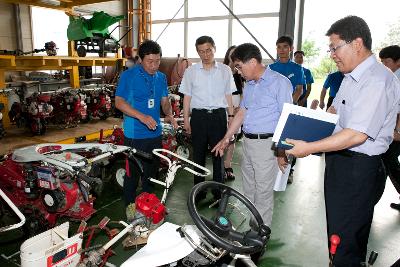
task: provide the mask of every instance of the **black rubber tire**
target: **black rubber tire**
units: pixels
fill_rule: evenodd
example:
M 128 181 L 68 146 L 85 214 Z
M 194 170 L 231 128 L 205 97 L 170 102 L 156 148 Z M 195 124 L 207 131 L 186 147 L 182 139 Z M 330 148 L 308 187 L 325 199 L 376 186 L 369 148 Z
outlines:
M 87 53 L 86 50 L 86 48 L 85 47 L 81 45 L 82 46 L 77 47 L 77 48 L 76 50 L 79 57 L 85 57 Z

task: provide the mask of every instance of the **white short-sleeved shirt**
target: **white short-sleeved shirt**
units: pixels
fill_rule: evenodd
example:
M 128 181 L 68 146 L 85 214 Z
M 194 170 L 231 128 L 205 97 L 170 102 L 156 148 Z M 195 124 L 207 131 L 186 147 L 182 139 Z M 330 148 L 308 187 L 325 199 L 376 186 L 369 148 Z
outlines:
M 400 82 L 389 70 L 377 61 L 375 55 L 371 55 L 354 69 L 351 73 L 345 74 L 344 78 L 337 94 L 332 104 L 339 115 L 339 120 L 334 131 L 335 133 L 345 128 L 349 128 L 367 134 L 368 138 L 364 143 L 348 149 L 369 155 L 378 155 L 386 152 L 393 138 L 393 130 L 395 127 L 396 118 L 400 97 Z
M 231 95 L 236 89 L 236 87 L 230 67 L 224 64 L 216 62 L 213 67 L 209 70 L 204 69 L 201 61 L 200 63 L 193 65 L 186 69 L 178 92 L 191 96 L 190 109 L 196 108 L 201 109 L 209 109 L 226 108 L 228 105 L 226 99 L 226 95 Z

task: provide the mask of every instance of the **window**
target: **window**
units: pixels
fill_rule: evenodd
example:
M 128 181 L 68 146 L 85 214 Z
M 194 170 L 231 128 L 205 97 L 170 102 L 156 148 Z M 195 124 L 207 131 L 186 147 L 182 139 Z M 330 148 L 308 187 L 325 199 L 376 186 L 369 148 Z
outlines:
M 280 1 L 272 0 L 262 0 L 264 1 L 256 0 L 233 0 L 233 10 L 235 14 L 249 14 L 262 13 L 279 12 L 280 8 Z
M 206 35 L 211 36 L 214 41 L 216 46 L 216 50 L 215 57 L 219 58 L 223 58 L 225 54 L 226 50 L 228 46 L 228 38 L 227 34 L 221 34 L 222 32 L 226 33 L 228 29 L 228 20 L 223 20 L 219 21 L 200 21 L 190 22 L 188 26 L 188 58 L 197 58 L 198 56 L 195 46 L 196 39 L 201 36 Z
M 57 55 L 68 55 L 68 48 L 67 29 L 69 22 L 69 18 L 64 12 L 56 10 L 48 9 L 44 8 L 32 7 L 32 32 L 34 41 L 33 46 L 34 49 L 39 49 L 44 48 L 45 43 L 51 41 L 55 42 L 58 48 Z M 44 52 L 39 54 L 46 54 Z
M 216 44 L 216 58 L 223 58 L 226 50 L 232 43 L 236 45 L 246 42 L 256 43 L 237 21 L 232 17 L 228 11 L 219 0 L 167 0 L 152 0 L 152 38 L 156 39 L 165 26 L 170 21 L 169 25 L 158 41 L 163 49 L 163 56 L 170 57 L 175 57 L 179 53 L 183 56 L 191 58 L 199 58 L 194 45 L 197 38 L 202 35 L 207 35 L 212 36 Z M 235 14 L 239 15 L 245 25 L 260 41 L 270 54 L 275 55 L 275 42 L 278 36 L 278 28 L 280 0 L 223 0 L 227 7 L 232 6 Z M 172 19 L 174 15 L 184 2 L 187 7 L 187 14 L 184 13 L 184 8 L 181 9 L 176 17 Z M 261 32 L 259 25 L 266 25 Z M 263 51 L 263 58 L 268 59 L 267 55 Z M 229 26 L 232 21 L 232 27 Z
M 183 23 L 171 23 L 166 29 L 157 41 L 161 45 L 163 57 L 165 56 L 172 57 L 176 57 L 179 53 L 182 57 L 184 54 L 184 38 L 183 31 L 184 33 Z M 152 40 L 156 40 L 164 29 L 167 24 L 165 23 L 163 24 L 156 24 L 152 25 Z
M 220 0 L 188 0 L 188 16 L 191 17 L 203 17 L 227 15 L 229 14 L 229 12 L 223 5 L 220 1 Z M 229 5 L 229 0 L 224 0 L 224 2 L 228 7 Z
M 152 8 L 151 12 L 152 16 L 152 20 L 168 20 L 172 18 L 176 13 L 185 1 L 186 0 L 151 0 L 151 6 Z M 179 12 L 176 16 L 175 19 L 183 18 L 184 16 L 184 8 L 182 7 Z
M 257 18 L 241 19 L 242 23 L 246 26 L 268 52 L 274 57 L 276 57 L 276 47 L 275 43 L 278 35 L 279 19 L 278 17 L 266 17 L 264 18 Z M 263 51 L 263 50 L 242 26 L 239 22 L 235 20 L 232 26 L 232 44 L 237 45 L 243 43 L 248 42 L 258 45 L 261 51 L 263 59 L 270 59 L 266 52 Z

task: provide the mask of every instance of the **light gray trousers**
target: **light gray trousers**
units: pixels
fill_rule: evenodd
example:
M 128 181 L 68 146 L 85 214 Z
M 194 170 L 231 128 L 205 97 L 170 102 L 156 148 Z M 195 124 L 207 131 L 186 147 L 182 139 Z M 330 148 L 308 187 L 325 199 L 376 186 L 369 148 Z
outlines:
M 278 171 L 277 157 L 274 154 L 274 150 L 271 149 L 272 143 L 272 138 L 264 139 L 249 139 L 244 136 L 243 149 L 243 153 L 241 167 L 243 178 L 243 186 L 244 194 L 255 206 L 261 215 L 265 225 L 271 226 L 274 202 L 274 193 L 273 189 Z

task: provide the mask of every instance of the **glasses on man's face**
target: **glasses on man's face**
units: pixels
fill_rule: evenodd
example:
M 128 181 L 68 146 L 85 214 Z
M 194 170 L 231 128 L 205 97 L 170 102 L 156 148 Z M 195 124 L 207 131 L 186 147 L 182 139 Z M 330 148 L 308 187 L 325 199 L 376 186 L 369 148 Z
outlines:
M 211 54 L 213 51 L 213 50 L 209 48 L 205 50 L 198 50 L 199 55 Z
M 238 64 L 234 66 L 235 70 L 239 72 L 243 71 L 242 70 L 242 66 L 244 65 L 238 65 Z
M 252 61 L 250 60 L 249 60 L 245 62 L 239 64 L 239 63 L 234 65 L 234 68 L 238 71 L 242 72 L 242 70 L 243 66 L 249 63 L 250 62 Z
M 338 45 L 334 47 L 329 47 L 329 50 L 328 48 L 327 53 L 336 53 L 336 51 L 342 47 L 351 43 L 351 41 L 346 41 L 346 42 L 340 45 Z

